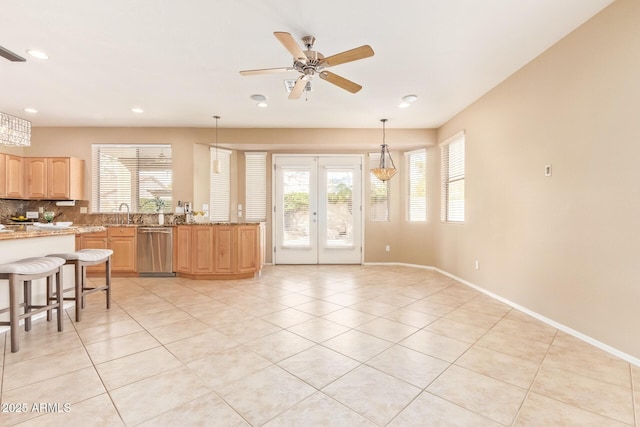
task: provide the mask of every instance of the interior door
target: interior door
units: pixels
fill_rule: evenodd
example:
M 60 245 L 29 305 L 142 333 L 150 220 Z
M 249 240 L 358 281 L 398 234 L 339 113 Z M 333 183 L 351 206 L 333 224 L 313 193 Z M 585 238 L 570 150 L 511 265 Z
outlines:
M 278 264 L 360 264 L 362 260 L 362 156 L 274 156 L 275 179 L 274 184 L 274 246 L 273 261 Z

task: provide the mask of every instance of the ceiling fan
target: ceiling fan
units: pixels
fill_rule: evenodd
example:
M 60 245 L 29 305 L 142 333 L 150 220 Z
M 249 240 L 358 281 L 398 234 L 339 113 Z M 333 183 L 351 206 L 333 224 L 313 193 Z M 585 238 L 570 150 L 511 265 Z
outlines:
M 327 57 L 312 49 L 316 39 L 312 35 L 301 38 L 306 50 L 302 49 L 288 32 L 274 32 L 275 36 L 293 56 L 293 65 L 288 67 L 248 70 L 240 71 L 241 75 L 250 75 L 294 71 L 301 73 L 289 95 L 289 99 L 299 99 L 307 84 L 315 75 L 335 85 L 352 93 L 358 92 L 363 87 L 330 71 L 325 71 L 325 68 L 374 56 L 374 52 L 368 44 Z
M 24 62 L 27 60 L 26 59 L 0 46 L 0 56 L 1 56 L 13 62 Z

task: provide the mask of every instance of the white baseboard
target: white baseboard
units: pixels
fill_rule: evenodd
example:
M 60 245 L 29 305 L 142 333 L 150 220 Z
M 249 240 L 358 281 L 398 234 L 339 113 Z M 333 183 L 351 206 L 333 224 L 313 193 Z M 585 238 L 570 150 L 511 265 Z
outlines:
M 542 315 L 474 284 L 436 267 L 404 263 L 391 262 L 385 263 L 376 262 L 378 263 L 365 263 L 365 265 L 397 265 L 425 269 L 436 271 L 478 291 L 488 296 L 512 307 L 553 327 L 577 338 L 600 349 L 632 364 L 636 366 L 640 367 L 640 359 L 635 357 L 597 340 L 571 328 L 546 317 Z

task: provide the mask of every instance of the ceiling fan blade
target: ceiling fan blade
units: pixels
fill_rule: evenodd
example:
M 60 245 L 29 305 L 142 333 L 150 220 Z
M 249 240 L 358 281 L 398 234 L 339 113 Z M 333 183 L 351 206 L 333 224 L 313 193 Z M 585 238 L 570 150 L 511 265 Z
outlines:
M 0 46 L 0 56 L 1 56 L 13 62 L 24 62 L 27 60 L 26 59 Z
M 372 48 L 368 45 L 365 45 L 340 53 L 324 58 L 324 63 L 329 66 L 332 66 L 354 61 L 362 59 L 373 56 L 374 52 Z
M 288 97 L 288 99 L 299 99 L 306 86 L 307 82 L 307 80 L 306 76 L 303 76 L 299 77 L 290 93 Z
M 281 42 L 288 51 L 292 54 L 295 59 L 301 61 L 306 62 L 307 58 L 301 48 L 295 40 L 289 33 L 285 32 L 274 32 L 275 37 Z
M 323 71 L 319 74 L 320 78 L 321 78 L 335 85 L 352 93 L 355 93 L 362 89 L 363 87 L 349 80 L 328 71 Z
M 296 71 L 292 68 L 288 67 L 281 67 L 279 68 L 255 69 L 256 70 L 246 70 L 240 71 L 241 76 L 242 75 L 250 75 L 263 74 L 274 73 L 292 71 Z

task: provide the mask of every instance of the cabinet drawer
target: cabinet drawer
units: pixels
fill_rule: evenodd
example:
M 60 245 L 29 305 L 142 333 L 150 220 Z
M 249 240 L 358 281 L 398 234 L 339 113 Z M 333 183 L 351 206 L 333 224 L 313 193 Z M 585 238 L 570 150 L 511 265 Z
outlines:
M 136 227 L 112 227 L 108 228 L 109 237 L 135 237 L 136 235 Z

